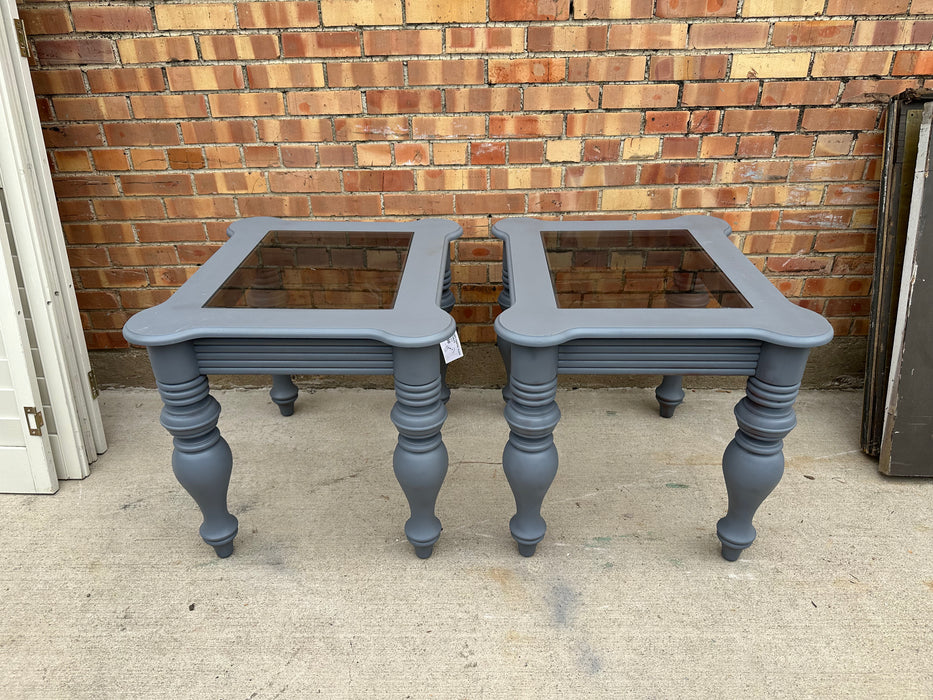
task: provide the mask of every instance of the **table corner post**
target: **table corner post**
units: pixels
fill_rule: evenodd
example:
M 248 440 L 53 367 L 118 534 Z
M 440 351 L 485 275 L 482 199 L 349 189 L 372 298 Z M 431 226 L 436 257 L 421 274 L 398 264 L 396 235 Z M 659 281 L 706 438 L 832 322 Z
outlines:
M 717 523 L 717 534 L 722 544 L 722 556 L 734 562 L 755 540 L 757 533 L 751 521 L 759 507 L 778 484 L 784 473 L 783 440 L 797 424 L 794 408 L 808 354 L 808 348 L 792 348 L 763 342 L 756 372 L 747 380 L 746 395 L 734 409 L 738 429 L 723 455 L 723 472 L 728 494 L 728 513 Z
M 405 534 L 419 558 L 429 558 L 441 531 L 441 524 L 435 513 L 436 501 L 448 469 L 448 455 L 440 432 L 448 414 L 442 399 L 441 357 L 439 344 L 420 348 L 393 348 L 396 402 L 391 412 L 391 418 L 399 432 L 397 445 L 393 457 L 393 467 L 399 483 L 409 503 L 411 515 L 405 525 Z
M 233 552 L 233 542 L 238 530 L 238 520 L 227 510 L 227 493 L 232 470 L 232 453 L 217 427 L 221 406 L 210 394 L 207 377 L 200 373 L 193 345 L 190 341 L 171 345 L 148 348 L 152 368 L 164 406 L 161 415 L 161 423 L 173 437 L 174 448 L 172 458 L 173 471 L 178 481 L 193 498 L 201 510 L 203 517 L 200 533 L 205 542 L 213 547 L 217 555 L 223 559 Z

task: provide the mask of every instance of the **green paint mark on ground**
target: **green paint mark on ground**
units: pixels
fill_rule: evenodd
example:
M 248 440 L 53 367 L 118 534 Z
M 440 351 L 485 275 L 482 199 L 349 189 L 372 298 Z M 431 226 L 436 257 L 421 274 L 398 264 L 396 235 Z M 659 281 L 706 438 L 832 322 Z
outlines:
M 665 486 L 672 489 L 685 489 L 689 488 L 689 485 L 678 483 L 670 482 L 672 483 L 666 483 Z
M 606 415 L 608 415 L 612 416 L 617 415 L 617 411 L 607 410 L 606 413 Z
M 586 543 L 585 546 L 590 547 L 597 547 L 605 545 L 610 544 L 613 538 L 609 536 L 603 537 L 594 537 L 591 542 Z

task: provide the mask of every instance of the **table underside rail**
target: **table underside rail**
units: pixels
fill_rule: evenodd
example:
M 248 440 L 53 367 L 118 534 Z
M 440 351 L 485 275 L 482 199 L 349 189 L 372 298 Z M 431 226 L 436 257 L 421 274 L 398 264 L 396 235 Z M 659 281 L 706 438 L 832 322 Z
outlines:
M 720 375 L 753 375 L 756 371 L 761 345 L 758 340 L 725 339 L 580 339 L 561 344 L 558 350 L 558 371 L 562 374 L 659 374 L 670 375 L 693 374 Z
M 393 352 L 392 347 L 374 340 L 285 339 L 224 338 L 197 340 L 194 344 L 200 371 L 204 374 L 393 374 Z

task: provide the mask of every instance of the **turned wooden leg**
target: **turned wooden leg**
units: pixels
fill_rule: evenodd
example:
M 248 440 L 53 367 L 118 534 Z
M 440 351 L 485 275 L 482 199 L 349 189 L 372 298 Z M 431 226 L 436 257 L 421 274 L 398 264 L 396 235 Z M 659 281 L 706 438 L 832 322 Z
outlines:
M 227 510 L 227 494 L 232 468 L 231 450 L 216 428 L 221 409 L 219 404 L 209 393 L 208 379 L 199 373 L 193 347 L 189 342 L 175 345 L 149 348 L 150 359 L 164 407 L 161 416 L 161 423 L 174 438 L 172 465 L 175 476 L 196 502 L 203 515 L 200 533 L 204 541 L 213 547 L 219 558 L 229 557 L 233 550 L 233 542 L 238 530 L 238 520 Z
M 560 412 L 555 401 L 557 381 L 557 348 L 533 348 L 511 345 L 511 357 L 514 361 L 510 379 L 511 397 L 505 409 L 505 416 L 510 428 L 510 435 L 503 454 L 503 468 L 515 499 L 516 512 L 510 521 L 510 530 L 522 556 L 531 556 L 544 536 L 547 526 L 540 512 L 543 500 L 556 474 L 558 466 L 558 454 L 553 441 L 553 431 L 560 418 Z
M 426 348 L 394 348 L 396 402 L 390 416 L 399 432 L 398 443 L 394 453 L 393 463 L 396 477 L 409 502 L 411 516 L 405 524 L 405 533 L 420 558 L 429 558 L 441 531 L 441 524 L 435 513 L 436 501 L 448 468 L 448 455 L 440 433 L 448 412 L 441 399 L 441 380 L 439 370 L 439 345 Z
M 660 412 L 660 417 L 669 418 L 673 417 L 675 410 L 684 400 L 685 394 L 682 388 L 682 377 L 678 375 L 664 376 L 661 383 L 657 388 L 655 392 L 656 398 L 659 404 Z
M 756 511 L 780 481 L 784 471 L 783 438 L 797 425 L 793 405 L 798 393 L 808 350 L 763 344 L 756 375 L 749 378 L 745 397 L 736 405 L 735 414 L 739 429 L 725 451 L 723 458 L 723 472 L 728 494 L 728 513 L 717 524 L 717 533 L 722 545 L 722 556 L 729 561 L 736 561 L 743 550 L 751 545 L 757 534 L 752 522 Z
M 290 375 L 272 375 L 272 382 L 273 385 L 270 391 L 270 396 L 273 402 L 277 404 L 282 416 L 291 416 L 294 412 L 294 408 L 295 402 L 298 396 L 298 388 L 293 382 Z

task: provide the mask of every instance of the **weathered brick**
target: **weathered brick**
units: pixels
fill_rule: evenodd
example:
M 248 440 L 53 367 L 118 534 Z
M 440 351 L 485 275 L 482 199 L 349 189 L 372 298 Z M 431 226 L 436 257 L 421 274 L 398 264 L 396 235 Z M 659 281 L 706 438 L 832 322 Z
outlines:
M 318 163 L 318 152 L 316 147 L 311 145 L 306 146 L 300 145 L 289 145 L 281 144 L 280 149 L 281 157 L 283 165 L 290 168 L 306 168 L 315 167 Z M 354 165 L 355 162 L 353 154 L 352 147 L 348 146 L 350 152 L 349 158 L 344 161 L 343 165 Z M 321 164 L 324 165 L 323 158 Z
M 55 169 L 59 172 L 88 172 L 93 169 L 88 151 L 84 150 L 60 150 L 53 153 Z
M 148 32 L 154 29 L 151 13 L 148 7 L 135 7 L 128 5 L 98 6 L 91 6 L 74 4 L 71 8 L 71 14 L 74 24 L 75 31 L 100 33 L 107 32 Z
M 354 165 L 354 149 L 352 145 L 347 144 L 333 145 L 320 145 L 317 150 L 320 160 L 320 164 L 325 167 L 332 167 L 336 166 L 343 167 Z M 315 147 L 306 147 L 313 150 Z M 284 159 L 284 149 L 283 151 L 283 161 Z
M 255 128 L 251 121 L 244 120 L 228 121 L 211 120 L 207 122 L 185 122 L 181 123 L 182 136 L 186 144 L 225 143 L 252 143 L 256 141 Z
M 308 57 L 354 57 L 361 56 L 361 34 L 357 31 L 329 31 L 325 32 L 295 33 L 282 33 L 282 53 L 285 58 Z
M 235 13 L 233 4 L 223 3 L 200 4 L 154 5 L 157 26 L 162 30 L 193 30 L 232 29 L 236 27 Z
M 836 184 L 827 186 L 824 205 L 837 206 L 877 205 L 879 197 L 879 187 L 878 183 L 860 184 Z
M 643 19 L 652 17 L 652 0 L 577 0 L 574 4 L 574 19 Z
M 731 78 L 736 79 L 782 78 L 802 78 L 807 76 L 810 64 L 811 53 L 804 52 L 802 53 L 776 53 L 734 54 L 732 59 Z
M 445 29 L 446 44 L 448 53 L 520 53 L 524 51 L 524 42 L 525 34 L 523 29 L 518 27 L 457 27 Z
M 63 226 L 66 241 L 73 245 L 131 242 L 135 241 L 132 225 L 127 223 L 94 223 L 92 224 L 67 224 Z
M 544 21 L 565 20 L 569 19 L 569 12 L 570 0 L 489 0 L 489 20 L 507 22 Z
M 603 89 L 602 106 L 606 109 L 621 109 L 630 108 L 634 109 L 676 107 L 678 102 L 678 86 L 674 84 L 653 83 L 645 85 L 605 85 Z
M 823 185 L 760 185 L 752 188 L 751 206 L 755 207 L 792 206 L 814 206 L 820 204 L 823 192 Z
M 656 56 L 651 56 L 649 70 L 649 79 L 653 81 L 688 80 L 718 80 L 726 77 L 728 56 L 724 55 L 665 56 Z
M 468 116 L 456 117 L 412 117 L 412 137 L 416 139 L 436 139 L 441 138 L 462 139 L 468 137 L 481 137 L 485 135 L 485 121 L 483 117 Z
M 473 190 L 486 188 L 486 170 L 482 168 L 467 168 L 465 169 L 428 169 L 416 171 L 417 190 Z
M 613 24 L 610 28 L 608 36 L 608 50 L 630 50 L 641 49 L 645 50 L 682 49 L 686 48 L 688 25 L 679 23 L 657 23 L 653 22 L 644 24 Z
M 759 85 L 757 81 L 746 81 L 733 83 L 688 83 L 684 85 L 683 90 L 682 104 L 686 106 L 712 106 L 753 105 L 757 101 Z
M 730 158 L 734 157 L 736 152 L 738 139 L 734 136 L 717 136 L 704 136 L 701 141 L 700 154 L 700 158 Z
M 565 175 L 565 186 L 574 188 L 591 187 L 620 187 L 632 185 L 636 180 L 637 165 L 631 164 L 614 164 L 612 165 L 596 165 L 568 166 L 564 167 Z
M 809 104 L 826 105 L 836 103 L 840 85 L 839 81 L 779 81 L 777 82 L 767 82 L 763 85 L 761 97 L 761 106 L 792 105 L 804 105 Z
M 563 116 L 559 114 L 549 115 L 521 115 L 514 116 L 492 115 L 489 119 L 489 137 L 536 138 L 560 135 L 563 129 Z
M 541 58 L 543 59 L 516 59 L 512 60 L 500 59 L 490 59 L 488 68 L 489 72 L 489 80 L 490 84 L 503 83 L 550 83 L 563 81 L 565 74 L 565 63 L 563 59 Z
M 276 167 L 280 164 L 279 151 L 276 146 L 270 146 L 262 145 L 250 146 L 248 145 L 243 147 L 243 161 L 246 167 L 263 167 L 265 168 Z
M 269 183 L 271 192 L 297 193 L 310 192 L 341 192 L 340 174 L 335 171 L 307 170 L 294 170 L 287 172 L 274 171 L 269 173 Z
M 737 0 L 656 0 L 655 15 L 660 18 L 711 17 L 735 17 L 737 12 Z
M 392 159 L 392 152 L 391 145 L 386 143 L 361 143 L 356 146 L 357 158 L 357 164 L 361 167 L 371 167 L 376 166 L 383 167 L 391 165 Z
M 917 89 L 921 86 L 919 79 L 910 79 L 906 80 L 848 80 L 843 93 L 839 99 L 839 103 L 859 103 L 884 101 L 909 89 Z
M 862 159 L 845 159 L 843 160 L 813 160 L 794 162 L 788 176 L 789 181 L 796 182 L 816 182 L 861 180 L 865 170 L 866 161 Z
M 700 184 L 712 182 L 714 166 L 710 164 L 666 163 L 648 163 L 642 166 L 639 182 L 643 184 Z
M 114 264 L 126 267 L 145 267 L 155 265 L 171 265 L 179 263 L 176 247 L 169 245 L 129 245 L 127 246 L 110 246 L 108 250 Z
M 661 157 L 665 159 L 696 159 L 699 153 L 700 141 L 700 137 L 694 136 L 687 137 L 683 136 L 668 136 L 663 139 L 662 146 Z
M 625 188 L 621 189 L 607 189 L 602 192 L 601 211 L 634 211 L 671 209 L 673 205 L 673 198 L 674 190 L 670 188 Z
M 407 24 L 459 23 L 484 23 L 486 19 L 486 0 L 458 0 L 458 2 L 447 2 L 443 0 L 405 0 L 405 13 Z
M 247 66 L 247 78 L 251 89 L 268 89 L 302 87 L 324 87 L 324 75 L 322 63 L 289 63 L 287 64 L 261 64 Z
M 770 17 L 820 15 L 823 9 L 823 0 L 746 0 L 743 6 L 742 16 L 747 17 Z
M 857 134 L 856 141 L 853 151 L 854 155 L 881 155 L 884 150 L 884 140 L 882 135 L 877 133 L 873 134 L 868 133 L 866 134 Z
M 502 142 L 497 143 L 491 142 L 472 142 L 469 147 L 470 155 L 470 163 L 474 165 L 488 165 L 505 164 L 506 160 L 506 143 Z
M 365 54 L 371 56 L 398 55 L 440 54 L 442 50 L 442 35 L 439 30 L 371 30 L 363 32 L 363 43 Z
M 116 186 L 116 178 L 112 176 L 85 175 L 87 176 L 80 176 L 56 177 L 53 181 L 55 192 L 60 197 L 89 197 L 96 196 L 100 197 L 117 196 L 119 193 Z
M 353 114 L 362 112 L 362 101 L 360 92 L 352 90 L 342 90 L 338 91 L 316 92 L 288 92 L 286 98 L 289 114 L 293 115 L 336 114 Z M 277 99 L 281 99 L 280 94 Z
M 402 0 L 321 0 L 321 11 L 324 26 L 362 26 L 385 25 L 402 25 Z
M 119 171 L 128 170 L 130 167 L 129 161 L 123 149 L 92 149 L 91 153 L 96 171 Z
M 892 75 L 929 75 L 933 74 L 933 51 L 898 51 L 891 72 Z
M 420 113 L 436 113 L 441 111 L 441 93 L 437 90 L 368 90 L 366 94 L 367 112 L 373 114 Z
M 165 198 L 166 212 L 168 217 L 172 219 L 193 219 L 199 221 L 205 219 L 231 219 L 237 215 L 235 202 L 232 196 L 215 197 L 198 196 L 194 197 L 179 197 Z
M 490 168 L 490 189 L 497 190 L 502 189 L 527 191 L 531 189 L 560 189 L 562 168 L 558 167 L 511 167 L 507 168 Z
M 573 139 L 563 139 L 556 141 L 550 141 L 546 142 L 546 159 L 550 162 L 579 162 L 581 158 L 582 141 Z
M 408 81 L 410 86 L 425 85 L 477 85 L 485 83 L 485 62 L 481 59 L 462 59 L 460 60 L 412 60 L 407 62 L 408 70 Z
M 194 61 L 198 59 L 197 49 L 193 36 L 160 36 L 162 37 L 146 38 L 122 39 L 117 41 L 117 48 L 123 64 L 157 63 L 161 64 L 185 61 Z
M 33 42 L 37 59 L 40 66 L 71 64 L 113 64 L 115 60 L 113 44 L 109 39 L 96 38 L 78 39 L 57 38 L 53 39 L 38 39 Z
M 846 52 L 820 53 L 815 54 L 811 74 L 815 78 L 821 77 L 854 76 L 886 75 L 889 71 L 893 56 L 893 52 L 887 51 L 867 51 L 861 52 L 850 51 Z
M 853 138 L 851 134 L 820 134 L 817 138 L 814 155 L 818 157 L 848 155 L 853 142 Z
M 870 276 L 860 278 L 811 278 L 804 281 L 803 296 L 867 296 L 870 290 L 871 280 Z
M 490 193 L 482 192 L 469 194 L 457 194 L 455 198 L 455 214 L 479 214 L 483 215 L 499 213 L 506 214 L 525 213 L 525 199 L 524 194 L 516 193 Z
M 584 25 L 580 26 L 529 26 L 527 33 L 527 46 L 529 52 L 569 52 L 604 51 L 606 47 L 608 30 L 608 25 Z
M 640 133 L 642 125 L 642 115 L 637 112 L 624 112 L 620 113 L 567 114 L 567 136 L 614 136 Z
M 896 20 L 868 21 L 863 20 L 857 22 L 852 44 L 857 45 L 879 46 L 905 44 L 918 44 L 928 46 L 933 38 L 933 21 L 900 21 Z
M 645 125 L 644 130 L 646 134 L 661 133 L 686 133 L 688 126 L 689 112 L 683 111 L 650 111 L 645 113 Z
M 448 113 L 465 112 L 491 112 L 495 113 L 520 111 L 521 107 L 521 94 L 518 87 L 510 88 L 456 88 L 444 90 L 446 110 Z
M 784 274 L 804 274 L 811 275 L 815 273 L 830 273 L 833 259 L 826 256 L 795 256 L 791 257 L 775 256 L 768 256 L 766 266 L 766 271 Z
M 164 210 L 160 200 L 147 198 L 122 198 L 120 199 L 106 199 L 92 200 L 94 211 L 99 219 L 114 220 L 158 219 L 164 217 Z
M 658 158 L 660 146 L 660 138 L 656 137 L 648 137 L 640 138 L 637 137 L 633 138 L 625 138 L 623 146 L 623 160 L 630 160 L 653 159 Z
M 391 216 L 437 216 L 450 215 L 454 213 L 454 196 L 450 194 L 433 193 L 417 194 L 387 193 L 383 196 L 385 214 Z
M 621 148 L 621 140 L 617 139 L 588 139 L 584 141 L 583 162 L 613 162 L 618 160 Z
M 328 217 L 379 216 L 382 212 L 381 200 L 379 195 L 373 194 L 326 194 L 322 195 L 309 195 L 311 210 L 315 216 Z
M 88 221 L 95 219 L 89 200 L 84 199 L 70 200 L 59 200 L 58 207 L 60 217 L 63 222 Z
M 612 56 L 610 57 L 573 57 L 569 58 L 568 80 L 572 82 L 610 82 L 639 81 L 644 79 L 646 62 L 644 57 L 636 56 Z
M 533 192 L 528 195 L 528 213 L 555 212 L 592 211 L 598 209 L 599 197 L 600 193 L 596 190 L 573 191 L 569 190 L 547 192 Z
M 758 110 L 730 110 L 725 113 L 722 126 L 722 133 L 743 132 L 796 132 L 799 115 L 799 109 L 762 109 Z
M 387 192 L 410 191 L 415 189 L 414 174 L 411 170 L 348 170 L 343 172 L 344 188 L 349 192 L 367 191 L 374 192 Z
M 933 14 L 933 0 L 914 0 L 911 4 L 910 13 L 913 14 Z
M 391 140 L 401 140 L 409 138 L 410 134 L 407 117 L 367 117 L 365 118 L 338 118 L 334 119 L 335 136 L 338 141 Z
M 199 38 L 202 57 L 206 60 L 267 60 L 279 57 L 279 49 L 278 38 L 270 34 L 248 34 L 235 35 L 224 34 L 220 35 L 203 35 Z
M 274 2 L 243 2 L 237 3 L 237 12 L 239 27 L 246 29 L 311 27 L 318 26 L 319 22 L 317 2 L 304 0 L 297 1 L 291 0 L 279 0 Z
M 764 48 L 767 44 L 770 27 L 768 22 L 718 22 L 707 24 L 695 24 L 690 27 L 689 47 L 698 49 L 719 48 L 735 49 L 740 48 Z
M 404 84 L 404 78 L 403 65 L 401 61 L 389 61 L 385 62 L 367 62 L 327 63 L 327 82 L 330 87 L 400 86 Z
M 81 71 L 76 69 L 66 69 L 62 70 L 34 71 L 30 75 L 35 93 L 39 95 L 70 94 L 82 94 L 86 93 Z M 97 71 L 88 71 L 92 74 Z
M 273 143 L 284 142 L 306 142 L 329 141 L 333 140 L 332 128 L 328 119 L 271 119 L 269 120 L 258 120 L 259 137 L 261 141 Z
M 744 206 L 748 200 L 749 187 L 736 186 L 738 187 L 682 187 L 678 189 L 677 200 L 677 206 L 681 208 L 700 209 Z
M 524 95 L 524 110 L 529 111 L 559 111 L 590 110 L 598 108 L 599 98 L 599 86 L 549 86 L 533 86 L 525 88 Z
M 80 270 L 78 276 L 84 288 L 100 288 L 104 289 L 126 287 L 142 287 L 147 286 L 149 279 L 144 269 L 117 268 L 109 268 L 107 269 L 90 269 Z
M 217 172 L 195 173 L 193 177 L 198 194 L 206 195 L 221 194 L 233 194 L 237 193 L 252 194 L 266 192 L 267 190 L 264 174 L 260 171 L 235 171 L 231 172 Z
M 88 121 L 128 119 L 130 115 L 126 97 L 57 97 L 52 100 L 57 118 L 64 121 Z
M 134 116 L 138 119 L 178 119 L 204 117 L 208 116 L 206 101 L 203 95 L 133 95 L 130 100 Z
M 196 169 L 202 169 L 205 165 L 205 159 L 201 149 L 196 147 L 167 148 L 167 154 L 170 168 L 179 170 Z
M 825 15 L 877 15 L 880 8 L 874 0 L 828 0 L 825 11 Z M 907 12 L 909 0 L 889 0 L 883 8 L 884 14 L 889 15 L 902 14 Z
M 713 133 L 719 131 L 722 112 L 721 110 L 693 110 L 690 115 L 689 131 L 692 133 Z
M 240 90 L 244 88 L 245 84 L 241 67 L 236 65 L 216 65 L 214 66 L 199 66 L 167 67 L 166 71 L 169 87 L 173 91 L 178 92 L 195 91 L 200 92 L 222 90 Z
M 716 182 L 729 183 L 778 182 L 786 182 L 791 165 L 787 162 L 775 161 L 766 161 L 762 162 L 724 162 L 717 164 Z
M 818 21 L 803 21 L 775 22 L 772 34 L 771 42 L 774 47 L 799 46 L 849 46 L 854 24 L 851 20 L 835 21 L 820 20 Z
M 216 118 L 221 117 L 265 116 L 284 114 L 284 109 L 281 92 L 251 92 L 249 93 L 229 93 L 213 94 L 208 97 L 212 116 Z M 289 108 L 292 114 L 296 114 L 295 108 L 290 103 Z M 290 99 L 297 93 L 288 93 Z
M 43 133 L 43 138 L 47 148 L 70 148 L 102 145 L 104 142 L 101 136 L 101 127 L 96 124 L 63 124 L 50 128 L 44 128 Z
M 802 123 L 802 129 L 810 131 L 863 130 L 873 130 L 877 124 L 880 110 L 869 108 L 835 108 L 831 109 L 815 108 L 807 108 L 804 112 Z
M 430 161 L 430 150 L 428 144 L 424 143 L 407 143 L 395 145 L 394 151 L 395 155 L 395 161 L 397 165 L 427 165 Z
M 161 68 L 107 68 L 109 69 L 87 70 L 88 83 L 92 93 L 160 92 L 165 90 L 165 82 Z
M 772 156 L 776 140 L 774 136 L 770 135 L 752 135 L 740 137 L 737 152 L 737 158 L 767 158 Z
M 59 7 L 34 7 L 20 9 L 19 16 L 23 23 L 27 36 L 65 34 L 72 32 L 72 21 L 71 16 L 67 9 Z

